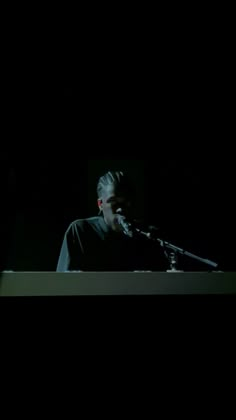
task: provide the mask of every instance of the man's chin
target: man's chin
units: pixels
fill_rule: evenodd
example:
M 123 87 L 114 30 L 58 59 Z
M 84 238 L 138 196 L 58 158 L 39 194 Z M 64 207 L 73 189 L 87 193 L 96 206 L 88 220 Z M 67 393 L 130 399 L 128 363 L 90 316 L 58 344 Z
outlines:
M 119 224 L 117 219 L 116 219 L 112 222 L 111 226 L 112 230 L 116 232 L 122 232 L 122 228 L 120 224 Z
M 112 226 L 112 230 L 116 232 L 122 232 L 122 229 L 120 225 L 114 224 Z

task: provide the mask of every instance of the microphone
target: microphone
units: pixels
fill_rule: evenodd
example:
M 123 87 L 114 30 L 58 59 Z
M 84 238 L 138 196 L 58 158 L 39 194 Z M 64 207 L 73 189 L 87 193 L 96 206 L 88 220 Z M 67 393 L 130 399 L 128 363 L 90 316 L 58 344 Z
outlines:
M 133 237 L 134 231 L 132 223 L 128 222 L 126 218 L 124 216 L 120 216 L 117 220 L 118 222 L 121 226 L 123 230 L 124 234 L 125 234 L 130 237 Z
M 148 239 L 156 239 L 160 232 L 160 228 L 159 228 L 155 226 L 146 225 L 141 222 L 136 220 L 128 221 L 125 216 L 119 214 L 116 220 L 116 221 L 122 228 L 124 234 L 130 237 L 133 237 L 135 233 L 136 234 L 143 236 L 144 236 Z
M 147 236 L 153 236 L 160 233 L 160 227 L 148 224 L 146 221 L 140 219 L 136 219 L 132 221 L 132 225 L 134 229 L 137 233 L 143 234 Z
M 160 229 L 155 226 L 145 226 L 141 224 L 134 220 L 132 221 L 128 221 L 125 216 L 120 215 L 117 221 L 120 226 L 122 227 L 123 231 L 127 236 L 132 237 L 133 237 L 135 233 L 144 236 L 149 239 L 154 239 L 159 234 L 159 230 Z

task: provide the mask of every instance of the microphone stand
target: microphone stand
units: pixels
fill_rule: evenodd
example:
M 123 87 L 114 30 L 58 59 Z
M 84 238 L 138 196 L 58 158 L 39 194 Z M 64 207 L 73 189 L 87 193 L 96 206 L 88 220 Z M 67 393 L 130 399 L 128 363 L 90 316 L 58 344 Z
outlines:
M 216 268 L 219 264 L 215 262 L 198 256 L 172 244 L 171 243 L 157 237 L 150 232 L 145 232 L 137 228 L 135 228 L 136 232 L 147 237 L 148 239 L 153 240 L 159 242 L 162 247 L 171 251 L 168 256 L 168 257 L 170 264 L 170 270 L 167 271 L 182 271 L 177 269 L 178 258 L 178 254 L 186 256 L 199 261 L 211 267 Z

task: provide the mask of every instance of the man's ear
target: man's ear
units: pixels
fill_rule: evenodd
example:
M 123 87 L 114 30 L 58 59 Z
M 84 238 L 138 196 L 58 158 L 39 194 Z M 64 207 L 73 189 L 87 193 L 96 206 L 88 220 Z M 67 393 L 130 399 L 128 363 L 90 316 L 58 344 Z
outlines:
M 99 199 L 97 201 L 98 206 L 100 211 L 102 211 L 102 206 L 103 208 L 102 204 L 102 200 L 100 199 Z

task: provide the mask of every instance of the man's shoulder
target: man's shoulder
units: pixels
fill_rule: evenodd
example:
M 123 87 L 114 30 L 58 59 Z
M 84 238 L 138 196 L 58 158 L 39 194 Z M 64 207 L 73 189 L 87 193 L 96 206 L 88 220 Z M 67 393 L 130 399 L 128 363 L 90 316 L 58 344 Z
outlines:
M 86 231 L 91 230 L 102 231 L 103 229 L 103 225 L 104 223 L 101 217 L 102 216 L 95 216 L 93 217 L 92 217 L 77 219 L 70 223 L 69 228 L 68 226 L 68 231 Z
M 95 217 L 84 218 L 76 219 L 71 222 L 69 226 L 69 228 L 78 227 L 83 227 L 89 225 L 95 225 L 99 224 L 99 216 L 95 216 Z

